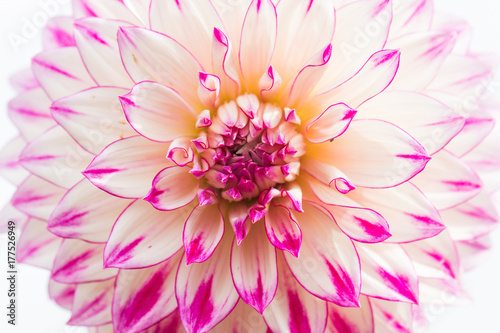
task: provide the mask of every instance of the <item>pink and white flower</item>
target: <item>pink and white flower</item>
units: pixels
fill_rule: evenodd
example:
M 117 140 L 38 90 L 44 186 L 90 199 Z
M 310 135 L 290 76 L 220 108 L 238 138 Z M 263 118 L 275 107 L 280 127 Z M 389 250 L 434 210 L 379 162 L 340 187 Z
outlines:
M 59 305 L 73 312 L 69 324 L 90 327 L 90 332 L 199 332 L 408 332 L 421 323 L 419 305 L 435 302 L 437 291 L 445 289 L 460 297 L 459 276 L 476 263 L 476 256 L 488 247 L 488 234 L 496 225 L 499 217 L 490 197 L 499 187 L 498 132 L 494 131 L 497 104 L 486 98 L 494 61 L 468 49 L 468 25 L 434 17 L 432 0 L 393 1 L 389 0 L 74 0 L 74 17 L 57 17 L 48 24 L 44 33 L 45 50 L 34 58 L 30 69 L 12 79 L 19 94 L 9 105 L 9 114 L 20 134 L 1 151 L 3 174 L 19 187 L 2 215 L 24 224 L 18 260 L 51 270 L 50 295 Z

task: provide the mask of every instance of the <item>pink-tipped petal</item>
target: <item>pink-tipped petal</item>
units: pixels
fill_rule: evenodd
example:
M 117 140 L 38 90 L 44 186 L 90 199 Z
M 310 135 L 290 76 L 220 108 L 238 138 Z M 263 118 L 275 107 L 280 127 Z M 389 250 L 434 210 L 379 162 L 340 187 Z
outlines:
M 46 51 L 34 57 L 32 61 L 32 68 L 36 78 L 39 82 L 41 86 L 50 98 L 54 100 L 67 96 L 82 90 L 95 86 L 95 83 L 87 71 L 86 67 L 81 59 L 79 51 L 76 47 L 67 47 L 54 50 Z
M 304 206 L 304 213 L 295 215 L 303 235 L 300 255 L 298 259 L 286 252 L 284 254 L 289 267 L 299 283 L 312 294 L 320 298 L 342 306 L 359 306 L 358 302 L 361 285 L 360 267 L 357 258 L 357 254 L 352 242 L 336 225 L 329 213 L 319 206 L 306 202 Z M 308 264 L 313 258 L 317 265 L 312 266 Z
M 163 210 L 174 210 L 184 206 L 190 203 L 196 198 L 199 187 L 199 180 L 189 173 L 189 167 L 184 167 L 174 166 L 172 167 L 168 167 L 157 174 L 153 181 L 153 186 L 148 194 L 144 199 L 153 205 L 156 209 Z
M 274 299 L 264 312 L 264 319 L 272 332 L 308 333 L 319 332 L 324 332 L 327 319 L 327 302 L 324 301 L 312 295 L 299 284 L 296 279 L 290 271 L 283 257 L 279 254 L 278 258 L 279 280 L 278 288 Z
M 375 331 L 379 330 L 387 332 L 409 333 L 413 332 L 413 315 L 412 306 L 410 303 L 396 302 L 388 301 L 376 298 L 370 298 L 370 302 L 373 314 L 374 320 Z
M 239 298 L 239 296 L 234 286 L 231 278 L 230 265 L 230 257 L 232 237 L 224 237 L 214 253 L 208 260 L 202 263 L 194 263 L 190 265 L 185 265 L 182 260 L 177 273 L 176 286 L 176 295 L 182 323 L 188 333 L 206 333 L 227 316 L 235 306 Z
M 439 210 L 450 208 L 460 204 L 474 197 L 481 191 L 483 184 L 476 172 L 460 159 L 447 151 L 442 151 L 432 156 L 432 160 L 428 163 L 424 172 L 415 177 L 412 181 L 426 196 L 434 205 Z
M 175 256 L 164 262 L 149 268 L 134 270 L 121 270 L 117 277 L 113 302 L 112 312 L 114 325 L 114 329 L 118 332 L 142 332 L 153 324 L 157 323 L 177 309 L 177 303 L 175 297 L 175 282 L 176 272 L 182 256 L 182 252 L 178 252 Z
M 55 17 L 49 20 L 47 24 L 43 30 L 43 45 L 45 50 L 49 50 L 72 46 L 76 45 L 73 34 L 74 32 L 74 26 L 73 28 L 74 18 L 67 16 L 58 16 L 60 17 Z
M 411 260 L 399 244 L 369 244 L 357 243 L 356 247 L 361 263 L 361 272 L 363 284 L 362 283 L 361 292 L 367 295 L 392 301 L 418 303 L 418 278 Z
M 135 136 L 114 142 L 108 146 L 97 156 L 94 159 L 83 173 L 87 179 L 99 188 L 115 196 L 127 198 L 141 198 L 145 196 L 151 188 L 151 184 L 156 174 L 164 168 L 173 164 L 165 157 L 168 149 L 168 144 L 156 143 L 139 136 Z
M 95 244 L 86 242 L 79 240 L 65 239 L 62 243 L 55 258 L 51 276 L 56 281 L 62 283 L 82 283 L 100 281 L 115 277 L 119 270 L 112 268 L 103 269 L 103 262 L 102 260 L 104 248 L 104 244 Z
M 114 278 L 99 282 L 78 284 L 76 288 L 72 310 L 72 315 L 68 323 L 69 325 L 82 326 L 97 326 L 111 323 L 112 319 L 111 310 L 114 290 L 115 280 Z
M 308 140 L 313 143 L 320 143 L 332 140 L 341 135 L 346 131 L 357 111 L 352 109 L 341 102 L 340 104 L 332 105 L 316 118 L 310 121 L 306 125 L 305 135 Z
M 345 333 L 349 332 L 364 333 L 373 333 L 374 331 L 373 316 L 370 302 L 368 297 L 362 295 L 360 298 L 360 308 L 344 307 L 337 306 L 333 303 L 328 303 L 328 321 L 325 333 Z
M 278 275 L 276 263 L 276 250 L 273 245 L 265 241 L 265 232 L 263 224 L 261 223 L 254 227 L 250 233 L 239 245 L 236 240 L 233 243 L 231 255 L 231 272 L 235 286 L 239 294 L 243 301 L 250 305 L 261 314 L 274 298 L 277 289 L 278 281 Z
M 112 230 L 104 252 L 104 261 L 106 267 L 113 267 L 129 269 L 148 267 L 159 263 L 171 257 L 182 248 L 182 234 L 185 222 L 194 207 L 191 205 L 176 210 L 164 212 L 156 210 L 147 203 L 141 200 L 137 200 L 126 209 L 117 220 Z M 141 224 L 136 222 L 141 220 Z
M 224 233 L 224 219 L 222 214 L 218 205 L 211 205 L 207 206 L 196 206 L 186 221 L 183 233 L 183 241 L 186 254 L 186 264 L 197 263 L 205 261 L 211 256 L 221 240 Z
M 127 89 L 111 87 L 98 87 L 83 91 L 67 97 L 60 99 L 52 104 L 51 109 L 52 116 L 64 129 L 67 133 L 71 135 L 78 144 L 91 153 L 98 154 L 109 144 L 120 139 L 136 135 L 136 133 L 127 123 L 120 103 L 118 97 L 127 93 Z M 88 102 L 92 99 L 92 103 Z
M 48 222 L 48 228 L 51 232 L 60 237 L 69 238 L 76 238 L 90 242 L 103 243 L 107 241 L 113 225 L 118 217 L 132 201 L 114 197 L 97 188 L 85 179 L 80 182 L 67 192 L 52 213 Z
M 65 284 L 59 283 L 50 278 L 48 286 L 49 297 L 53 300 L 60 306 L 66 309 L 71 311 L 72 306 L 73 304 L 76 285 L 70 284 Z
M 271 206 L 265 217 L 266 232 L 270 242 L 277 248 L 286 251 L 298 258 L 302 242 L 302 232 L 292 212 L 288 208 L 281 206 Z
M 24 138 L 19 136 L 10 141 L 1 148 L 0 153 L 0 175 L 1 175 L 15 185 L 18 186 L 28 177 L 29 173 L 23 168 L 19 162 L 19 155 L 26 145 L 26 142 Z
M 46 221 L 33 218 L 28 221 L 23 230 L 19 239 L 16 255 L 18 262 L 28 264 L 47 269 L 51 269 L 58 249 L 62 240 L 49 232 L 46 227 L 47 226 Z

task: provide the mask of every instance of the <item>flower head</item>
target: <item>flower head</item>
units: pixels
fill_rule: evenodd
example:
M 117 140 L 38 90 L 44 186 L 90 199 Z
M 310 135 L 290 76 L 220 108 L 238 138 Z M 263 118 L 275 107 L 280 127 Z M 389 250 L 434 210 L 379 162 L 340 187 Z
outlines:
M 432 22 L 432 1 L 351 0 L 173 0 L 113 1 L 75 0 L 74 17 L 53 18 L 45 30 L 45 51 L 34 58 L 31 69 L 14 79 L 21 93 L 9 104 L 9 114 L 21 133 L 3 150 L 4 166 L 18 187 L 7 212 L 26 222 L 18 259 L 51 270 L 50 294 L 57 303 L 73 312 L 69 324 L 93 327 L 94 332 L 111 331 L 122 333 L 149 332 L 408 332 L 418 323 L 419 305 L 433 300 L 433 291 L 445 288 L 458 296 L 462 291 L 457 278 L 483 246 L 498 217 L 490 196 L 499 186 L 496 170 L 500 164 L 493 135 L 495 105 L 486 100 L 492 65 L 487 58 L 464 49 L 465 28 L 454 21 Z

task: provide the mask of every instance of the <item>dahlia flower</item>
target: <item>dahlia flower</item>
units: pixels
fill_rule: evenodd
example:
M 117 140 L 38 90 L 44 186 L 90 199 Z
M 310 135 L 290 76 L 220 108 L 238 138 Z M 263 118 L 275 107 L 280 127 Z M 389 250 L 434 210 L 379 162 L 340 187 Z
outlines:
M 20 94 L 9 103 L 9 115 L 20 134 L 1 151 L 3 172 L 18 188 L 2 215 L 24 225 L 17 260 L 51 270 L 50 297 L 72 313 L 69 325 L 88 326 L 91 332 L 195 332 L 408 332 L 424 322 L 421 305 L 441 301 L 436 295 L 443 291 L 461 296 L 460 275 L 475 264 L 477 255 L 488 247 L 488 235 L 499 219 L 490 197 L 500 185 L 498 141 L 494 126 L 495 103 L 488 96 L 493 64 L 492 58 L 469 51 L 469 27 L 458 19 L 434 16 L 432 0 L 346 0 L 74 0 L 74 17 L 55 17 L 44 30 L 44 51 L 32 59 L 32 67 L 11 80 Z

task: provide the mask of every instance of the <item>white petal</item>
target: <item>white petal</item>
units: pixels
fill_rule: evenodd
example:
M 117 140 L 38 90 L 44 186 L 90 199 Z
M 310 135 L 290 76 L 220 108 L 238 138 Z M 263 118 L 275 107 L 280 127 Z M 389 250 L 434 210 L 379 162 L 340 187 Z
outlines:
M 434 10 L 433 1 L 425 0 L 409 0 L 398 2 L 393 4 L 394 10 L 398 14 L 393 16 L 389 37 L 391 40 L 397 37 L 416 32 L 427 31 L 430 29 L 434 14 Z
M 421 144 L 426 150 L 431 155 L 440 150 L 452 140 L 463 128 L 465 121 L 458 113 L 456 113 L 439 101 L 425 95 L 413 92 L 399 91 L 385 92 L 365 102 L 357 109 L 358 113 L 357 118 L 372 119 L 379 119 L 387 121 L 394 124 L 407 132 Z
M 133 128 L 142 135 L 152 140 L 159 141 L 171 141 L 181 136 L 196 136 L 196 130 L 195 126 L 197 114 L 187 102 L 174 90 L 154 82 L 141 82 L 135 86 L 129 94 L 125 95 L 120 98 L 124 111 L 128 121 Z
M 157 173 L 167 166 L 173 164 L 165 157 L 169 146 L 165 144 L 152 142 L 140 136 L 137 136 L 117 141 L 111 144 L 102 151 L 92 162 L 84 172 L 85 177 L 91 181 L 94 185 L 107 192 L 113 195 L 126 198 L 140 198 L 145 196 L 151 188 L 152 181 Z
M 222 29 L 222 23 L 215 9 L 210 1 L 184 0 L 174 1 L 152 0 L 150 10 L 150 16 L 151 28 L 156 31 L 163 33 L 174 39 L 190 51 L 193 55 L 202 65 L 205 71 L 211 72 L 212 70 L 210 53 L 214 28 Z
M 135 135 L 137 134 L 128 124 L 123 113 L 123 110 L 118 97 L 125 94 L 129 91 L 126 89 L 110 87 L 99 87 L 83 91 L 78 93 L 58 100 L 51 105 L 51 113 L 53 117 L 83 148 L 92 153 L 97 154 L 101 152 L 107 145 L 117 140 Z
M 43 30 L 43 42 L 44 50 L 48 50 L 55 49 L 72 46 L 76 46 L 73 34 L 73 28 L 74 18 L 72 17 L 59 16 L 50 19 L 47 24 Z
M 148 80 L 154 81 L 171 88 L 178 92 L 184 99 L 195 105 L 200 105 L 197 95 L 198 79 L 198 73 L 203 69 L 197 61 L 184 47 L 171 38 L 151 30 L 131 27 L 127 28 L 121 28 L 118 34 L 118 42 L 123 63 L 130 76 L 136 83 Z M 164 52 L 157 52 L 158 49 L 164 50 Z
M 46 51 L 34 57 L 32 63 L 32 68 L 35 75 L 41 86 L 51 99 L 54 100 L 67 96 L 82 90 L 95 86 L 95 83 L 88 73 L 76 47 L 67 47 L 54 50 Z
M 458 158 L 446 151 L 442 151 L 432 156 L 434 157 L 428 164 L 423 172 L 413 179 L 412 181 L 439 210 L 450 208 L 460 204 L 470 199 L 479 193 L 482 187 L 482 181 L 472 168 L 471 168 Z
M 299 0 L 279 1 L 276 7 L 278 18 L 278 26 L 275 51 L 273 55 L 272 63 L 277 72 L 281 74 L 282 78 L 285 83 L 289 82 L 293 77 L 305 64 L 311 57 L 331 42 L 335 26 L 335 11 L 333 0 L 308 2 Z M 289 55 L 293 53 L 294 57 Z
M 372 54 L 384 48 L 387 39 L 392 17 L 392 7 L 390 1 L 380 0 L 369 0 L 365 1 L 356 1 L 337 10 L 336 17 L 336 27 L 332 42 L 333 46 L 332 55 L 332 60 L 327 69 L 325 75 L 322 80 L 318 85 L 317 89 L 330 89 L 345 81 L 355 74 Z
M 74 0 L 73 3 L 73 8 L 75 15 L 77 18 L 89 16 L 94 17 L 98 17 L 106 19 L 117 20 L 123 20 L 131 23 L 131 24 L 140 26 L 141 24 L 135 15 L 128 9 L 123 1 L 112 1 L 104 3 L 98 0 Z
M 75 40 L 86 67 L 91 75 L 99 85 L 104 86 L 130 87 L 133 83 L 123 66 L 120 56 L 117 40 L 117 34 L 120 27 L 129 26 L 129 23 L 124 21 L 106 20 L 94 17 L 77 20 L 75 26 Z
M 137 200 L 127 208 L 117 220 L 112 230 L 104 252 L 104 260 L 107 267 L 128 268 L 142 268 L 151 266 L 159 263 L 171 257 L 182 248 L 182 234 L 185 222 L 194 207 L 191 205 L 176 210 L 165 212 L 156 210 L 147 203 L 141 200 Z
M 316 118 L 310 121 L 306 126 L 305 136 L 311 143 L 319 143 L 329 141 L 343 134 L 347 129 L 357 111 L 352 109 L 341 102 L 340 104 L 332 105 Z
M 131 200 L 117 198 L 97 188 L 85 179 L 80 182 L 68 191 L 52 213 L 48 223 L 48 227 L 52 233 L 64 238 L 76 238 L 90 242 L 101 243 L 105 243 L 108 239 L 112 227 L 118 217 L 131 202 Z
M 19 163 L 19 156 L 21 152 L 24 148 L 26 144 L 25 139 L 19 136 L 13 139 L 6 144 L 4 146 L 0 151 L 0 175 L 1 175 L 15 185 L 19 186 L 29 174 Z
M 56 185 L 67 188 L 71 187 L 84 178 L 81 173 L 86 168 L 94 156 L 83 149 L 68 135 L 63 128 L 59 126 L 55 126 L 27 145 L 20 156 L 20 161 L 21 165 L 32 173 Z
M 334 141 L 315 145 L 309 148 L 308 156 L 328 164 L 332 164 L 346 175 L 353 184 L 365 187 L 378 188 L 392 187 L 407 181 L 423 170 L 430 158 L 424 148 L 409 135 L 399 128 L 387 122 L 376 120 L 362 120 L 353 121 L 346 132 Z
M 242 28 L 239 56 L 241 70 L 247 90 L 256 93 L 258 81 L 268 68 L 270 64 L 275 45 L 277 29 L 277 16 L 276 9 L 271 0 L 253 0 L 248 8 Z

